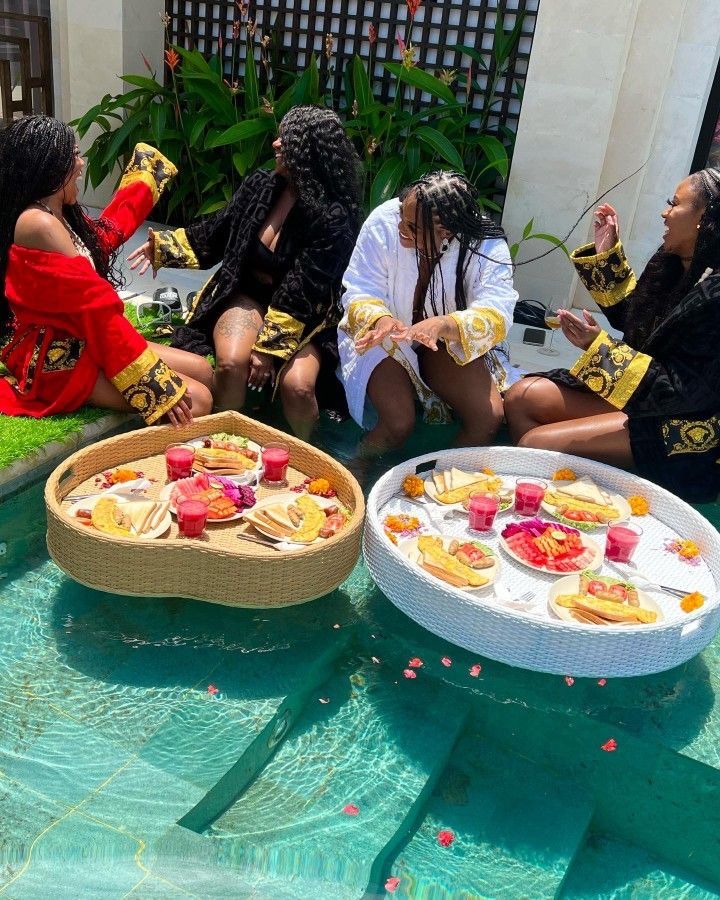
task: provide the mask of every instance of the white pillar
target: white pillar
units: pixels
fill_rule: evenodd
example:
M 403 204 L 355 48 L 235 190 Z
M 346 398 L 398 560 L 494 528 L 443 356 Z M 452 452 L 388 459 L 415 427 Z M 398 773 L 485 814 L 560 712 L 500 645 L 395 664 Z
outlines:
M 659 215 L 666 195 L 688 173 L 720 51 L 720 4 L 713 0 L 621 0 L 600 4 L 593 0 L 543 0 L 540 6 L 503 220 L 511 239 L 517 240 L 526 222 L 534 216 L 536 229 L 563 237 L 582 209 L 593 199 L 649 159 L 644 171 L 606 198 L 619 210 L 623 236 L 635 268 L 640 270 L 659 243 L 662 230 Z M 547 300 L 554 298 L 585 305 L 589 302 L 564 254 L 557 252 L 550 257 L 517 270 L 516 284 L 522 296 Z M 569 249 L 589 238 L 592 223 L 589 215 L 568 239 Z M 544 251 L 541 242 L 530 242 L 521 249 L 519 260 Z

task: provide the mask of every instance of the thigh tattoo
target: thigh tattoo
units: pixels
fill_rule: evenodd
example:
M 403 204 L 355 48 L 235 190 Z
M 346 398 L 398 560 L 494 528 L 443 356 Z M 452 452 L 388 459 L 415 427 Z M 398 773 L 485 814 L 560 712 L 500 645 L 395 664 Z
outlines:
M 262 317 L 258 311 L 250 308 L 234 307 L 224 312 L 219 319 L 216 327 L 219 334 L 224 337 L 241 338 L 251 333 L 257 334 L 262 325 Z

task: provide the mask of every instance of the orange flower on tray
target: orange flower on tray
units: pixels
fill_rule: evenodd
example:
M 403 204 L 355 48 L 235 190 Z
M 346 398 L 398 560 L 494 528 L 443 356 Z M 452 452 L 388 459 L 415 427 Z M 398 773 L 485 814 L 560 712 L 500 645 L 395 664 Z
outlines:
M 112 485 L 136 480 L 141 477 L 141 473 L 135 470 L 120 468 L 106 474 L 106 481 Z
M 332 496 L 335 492 L 330 483 L 327 479 L 321 477 L 310 481 L 307 486 L 308 493 L 320 496 Z
M 486 466 L 481 469 L 482 473 L 486 475 L 491 477 L 495 475 L 497 473 L 491 468 L 492 467 Z
M 396 534 L 402 534 L 419 530 L 421 526 L 420 520 L 417 517 L 404 514 L 399 514 L 395 515 L 388 515 L 385 519 L 384 525 L 386 530 Z
M 413 498 L 421 497 L 424 493 L 424 482 L 419 476 L 412 474 L 403 479 L 402 489 L 406 496 Z
M 561 468 L 554 472 L 552 476 L 552 481 L 573 481 L 577 480 L 577 475 L 572 469 L 566 468 Z
M 638 495 L 634 495 L 627 498 L 627 501 L 633 514 L 637 516 L 644 516 L 648 514 L 650 510 L 649 502 L 643 497 Z
M 681 598 L 680 607 L 684 612 L 689 613 L 703 606 L 705 601 L 704 595 L 699 592 L 693 592 Z
M 700 550 L 698 546 L 694 541 L 685 539 L 678 539 L 667 543 L 667 549 L 675 553 L 681 558 L 689 560 L 700 558 Z

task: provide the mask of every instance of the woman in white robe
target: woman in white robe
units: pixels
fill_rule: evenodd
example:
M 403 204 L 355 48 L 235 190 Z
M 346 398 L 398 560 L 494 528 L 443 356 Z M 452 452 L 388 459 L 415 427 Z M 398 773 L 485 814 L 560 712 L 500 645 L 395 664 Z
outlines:
M 474 187 L 460 174 L 435 171 L 406 188 L 398 199 L 390 200 L 374 210 L 363 225 L 343 281 L 344 314 L 339 326 L 340 376 L 345 388 L 351 415 L 368 432 L 363 443 L 364 456 L 403 445 L 414 428 L 417 400 L 422 405 L 427 422 L 447 422 L 451 409 L 460 421 L 457 446 L 480 446 L 492 441 L 503 416 L 501 393 L 505 386 L 505 372 L 493 348 L 504 340 L 511 325 L 517 294 L 513 287 L 511 261 L 503 230 L 480 212 Z

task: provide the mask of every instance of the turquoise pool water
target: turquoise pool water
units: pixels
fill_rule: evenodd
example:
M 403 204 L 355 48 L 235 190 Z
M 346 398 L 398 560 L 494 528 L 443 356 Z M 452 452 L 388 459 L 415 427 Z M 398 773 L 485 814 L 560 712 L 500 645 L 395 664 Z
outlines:
M 0 508 L 0 576 L 0 897 L 171 897 L 354 898 L 389 895 L 384 885 L 398 878 L 394 896 L 418 898 L 707 898 L 720 892 L 720 641 L 681 668 L 653 677 L 606 682 L 537 675 L 474 657 L 431 636 L 399 613 L 373 585 L 361 562 L 339 591 L 305 606 L 270 612 L 238 610 L 183 600 L 130 598 L 91 591 L 66 578 L 46 557 L 41 485 L 5 501 Z M 348 434 L 339 428 L 325 435 L 332 450 L 339 453 Z M 618 743 L 615 753 L 599 749 L 611 737 Z M 416 444 L 410 456 L 430 449 Z

